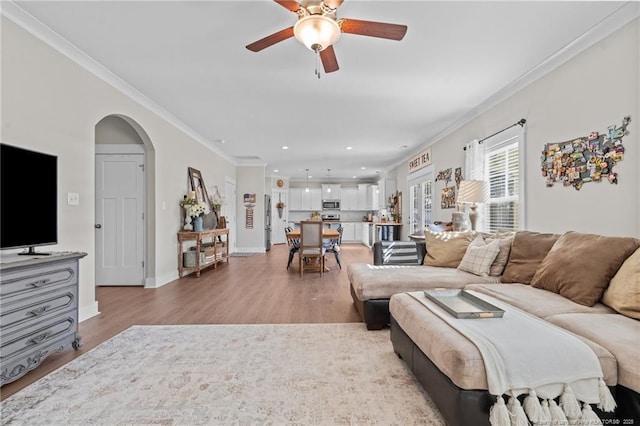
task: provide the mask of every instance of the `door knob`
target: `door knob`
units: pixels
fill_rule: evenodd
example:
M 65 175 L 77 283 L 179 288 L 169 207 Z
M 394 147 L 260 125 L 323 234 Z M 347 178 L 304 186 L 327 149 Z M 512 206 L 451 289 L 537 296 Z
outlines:
M 102 225 L 100 224 L 96 224 L 93 226 L 97 229 L 101 229 Z

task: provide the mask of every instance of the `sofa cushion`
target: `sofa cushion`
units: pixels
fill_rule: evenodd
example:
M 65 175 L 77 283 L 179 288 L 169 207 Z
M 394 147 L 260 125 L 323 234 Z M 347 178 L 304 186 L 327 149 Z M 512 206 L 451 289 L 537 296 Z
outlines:
M 391 297 L 389 306 L 390 312 L 398 324 L 425 355 L 437 366 L 439 370 L 450 378 L 456 386 L 462 389 L 475 390 L 484 390 L 488 388 L 483 359 L 476 346 L 469 340 L 408 294 L 400 293 Z M 576 336 L 590 347 L 598 357 L 604 374 L 605 382 L 611 386 L 616 384 L 617 378 L 617 369 L 615 357 L 606 349 L 600 345 L 578 335 Z M 432 304 L 431 300 L 426 302 Z
M 618 372 L 618 383 L 640 394 L 640 364 L 639 360 L 640 336 L 640 321 L 617 314 L 575 314 L 562 314 L 549 317 L 548 321 L 586 338 L 607 348 L 617 360 Z
M 469 232 L 444 232 L 436 233 L 425 230 L 425 242 L 427 251 L 423 265 L 438 267 L 445 267 L 456 268 L 459 264 L 463 257 L 469 244 L 475 236 L 475 233 Z
M 489 276 L 499 276 L 503 274 L 505 268 L 508 261 L 509 256 L 513 239 L 513 235 L 506 237 L 499 236 L 500 245 L 500 249 L 495 259 L 490 268 Z M 496 238 L 488 238 L 484 240 L 487 242 L 491 242 Z
M 476 291 L 496 298 L 531 314 L 544 319 L 549 316 L 564 313 L 598 313 L 615 314 L 614 310 L 600 303 L 595 304 L 592 308 L 576 303 L 557 294 L 546 290 L 534 288 L 529 285 L 519 284 L 495 284 L 491 285 L 477 284 L 471 284 L 464 288 Z
M 526 231 L 519 231 L 514 236 L 508 261 L 501 279 L 502 283 L 513 283 L 530 284 L 531 281 L 539 265 L 545 257 L 560 235 L 556 234 L 542 233 Z
M 640 247 L 628 258 L 624 262 L 616 274 L 611 280 L 609 286 L 605 291 L 603 295 L 602 302 L 622 314 L 636 319 L 640 319 Z
M 490 269 L 500 249 L 500 240 L 494 240 L 488 243 L 485 242 L 482 236 L 478 235 L 468 246 L 463 258 L 457 268 L 463 271 L 469 272 L 473 274 L 485 277 L 489 276 Z
M 386 299 L 399 292 L 442 287 L 451 288 L 462 288 L 471 283 L 498 283 L 499 279 L 495 277 L 481 277 L 453 268 L 447 268 L 424 266 L 409 266 L 383 265 L 379 266 L 361 263 L 348 264 L 347 274 L 356 297 L 361 301 L 380 298 Z
M 616 273 L 622 264 L 640 245 L 638 239 L 623 237 L 613 237 L 575 232 L 567 232 L 558 239 L 539 266 L 531 282 L 532 287 L 540 288 L 555 292 L 578 303 L 588 306 L 592 306 L 601 298 L 611 279 Z

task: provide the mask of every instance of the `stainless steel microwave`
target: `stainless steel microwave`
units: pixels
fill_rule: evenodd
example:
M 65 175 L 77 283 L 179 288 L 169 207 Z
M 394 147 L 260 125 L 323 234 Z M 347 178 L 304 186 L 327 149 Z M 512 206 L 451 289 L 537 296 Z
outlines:
M 322 206 L 323 210 L 339 210 L 340 208 L 340 200 L 323 200 L 322 202 Z

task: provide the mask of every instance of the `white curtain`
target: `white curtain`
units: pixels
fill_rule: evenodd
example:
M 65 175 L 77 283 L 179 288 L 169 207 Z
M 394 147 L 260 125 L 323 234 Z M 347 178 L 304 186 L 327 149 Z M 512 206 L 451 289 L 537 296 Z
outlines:
M 485 151 L 484 144 L 475 139 L 465 145 L 465 167 L 463 175 L 464 180 L 485 180 Z M 483 230 L 484 214 L 485 211 L 484 204 L 479 204 L 476 210 L 478 214 L 477 228 L 478 232 Z M 468 211 L 467 205 L 462 205 L 462 211 L 464 212 Z
M 476 139 L 466 144 L 465 157 L 465 161 L 464 180 L 484 180 L 485 176 L 484 168 L 485 160 L 485 154 L 484 145 Z

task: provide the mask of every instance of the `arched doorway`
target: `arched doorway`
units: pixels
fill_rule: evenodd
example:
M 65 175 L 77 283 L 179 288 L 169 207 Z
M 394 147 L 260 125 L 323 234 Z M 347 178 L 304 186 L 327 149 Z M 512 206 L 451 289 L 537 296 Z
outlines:
M 104 117 L 95 125 L 95 163 L 96 167 L 95 192 L 95 223 L 96 285 L 115 285 L 154 286 L 155 266 L 155 232 L 155 216 L 154 149 L 149 137 L 139 124 L 129 117 L 115 114 Z

